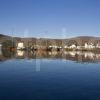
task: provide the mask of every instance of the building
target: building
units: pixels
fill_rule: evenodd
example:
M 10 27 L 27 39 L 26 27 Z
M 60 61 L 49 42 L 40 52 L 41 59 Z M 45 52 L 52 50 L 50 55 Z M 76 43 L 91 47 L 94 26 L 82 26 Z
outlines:
M 85 43 L 85 49 L 91 49 L 95 48 L 94 44 L 93 43 L 87 44 L 89 43 Z
M 24 43 L 23 42 L 19 42 L 17 45 L 17 49 L 19 50 L 20 49 L 24 49 L 25 47 L 24 48 Z
M 76 50 L 77 46 L 75 44 L 71 44 L 73 45 L 69 46 L 69 48 L 74 49 L 75 48 Z

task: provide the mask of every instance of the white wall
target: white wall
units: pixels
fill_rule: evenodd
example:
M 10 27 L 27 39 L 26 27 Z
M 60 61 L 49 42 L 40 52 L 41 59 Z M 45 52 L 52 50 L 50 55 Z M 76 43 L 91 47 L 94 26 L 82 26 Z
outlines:
M 76 44 L 75 46 L 74 44 L 69 47 L 71 48 L 76 48 Z
M 19 42 L 17 48 L 19 49 L 23 49 L 24 47 L 24 43 L 20 42 L 20 44 Z

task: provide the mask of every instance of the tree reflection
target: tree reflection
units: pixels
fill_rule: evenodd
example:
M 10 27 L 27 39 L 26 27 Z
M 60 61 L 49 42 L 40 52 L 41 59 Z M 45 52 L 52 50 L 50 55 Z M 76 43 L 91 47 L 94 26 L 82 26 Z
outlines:
M 100 53 L 92 52 L 87 52 L 83 51 L 85 52 L 79 51 L 40 51 L 42 50 L 38 51 L 33 51 L 35 52 L 31 51 L 28 51 L 18 50 L 14 52 L 12 52 L 8 50 L 7 51 L 3 50 L 2 53 L 2 55 L 0 55 L 1 62 L 3 60 L 12 59 L 10 58 L 21 59 L 26 59 L 24 58 L 33 59 L 38 59 L 36 58 L 45 59 L 64 59 L 78 62 L 79 63 L 87 63 L 85 62 L 90 63 L 95 63 L 100 62 Z

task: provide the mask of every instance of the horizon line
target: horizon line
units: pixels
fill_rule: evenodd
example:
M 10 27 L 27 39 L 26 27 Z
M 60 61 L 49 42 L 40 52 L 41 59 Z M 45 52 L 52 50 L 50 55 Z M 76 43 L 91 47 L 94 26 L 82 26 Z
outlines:
M 12 35 L 7 34 L 3 33 L 4 34 L 0 33 L 0 35 L 4 35 L 17 38 L 41 38 L 54 39 L 68 39 L 72 38 L 85 37 L 89 37 L 100 38 L 100 36 L 90 35 L 76 35 L 72 36 L 68 37 L 70 36 L 66 37 L 62 37 L 58 38 L 58 37 L 53 38 L 53 37 L 49 35 L 49 36 L 42 37 L 34 35 L 35 36 L 20 36 L 14 35 L 12 32 Z

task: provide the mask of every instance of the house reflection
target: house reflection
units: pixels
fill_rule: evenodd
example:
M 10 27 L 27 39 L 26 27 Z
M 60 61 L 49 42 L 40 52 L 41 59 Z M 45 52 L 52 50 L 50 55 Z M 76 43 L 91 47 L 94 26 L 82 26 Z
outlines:
M 49 52 L 45 51 L 33 51 L 35 52 L 32 51 L 28 52 L 30 51 L 18 50 L 17 50 L 15 55 L 14 58 L 18 59 L 22 58 L 21 59 L 29 58 L 27 59 L 38 59 L 36 58 L 43 59 L 64 59 L 78 62 L 79 63 L 95 63 L 100 62 L 100 53 L 91 52 L 87 52 L 83 51 L 85 52 L 79 51 L 58 51 L 60 52 L 56 51 L 47 51 Z M 4 54 L 1 54 L 4 56 L 0 56 L 0 59 L 3 59 L 4 57 L 6 58 L 7 56 L 7 53 L 6 56 L 5 56 L 5 52 L 1 52 L 4 53 Z M 9 58 L 6 59 L 9 59 L 10 59 L 10 55 Z
M 63 59 L 70 60 L 78 62 L 83 62 L 86 63 L 84 62 L 93 63 L 100 62 L 100 54 L 99 53 L 97 54 L 98 53 L 89 52 L 75 51 L 68 51 L 60 52 L 62 51 L 56 52 L 58 51 L 51 51 L 53 52 L 49 51 L 48 52 L 44 51 L 39 51 L 33 52 L 29 52 L 19 51 L 18 49 L 17 53 L 17 57 L 24 57 L 22 58 L 28 57 L 30 60 L 30 58 L 33 59 L 39 58 L 43 59 L 47 58 L 47 59 L 51 58 L 49 59 L 55 59 L 53 58 L 58 59 L 58 58 Z
M 16 56 L 21 57 L 25 56 L 24 55 L 24 51 L 20 50 L 17 50 L 17 52 Z

